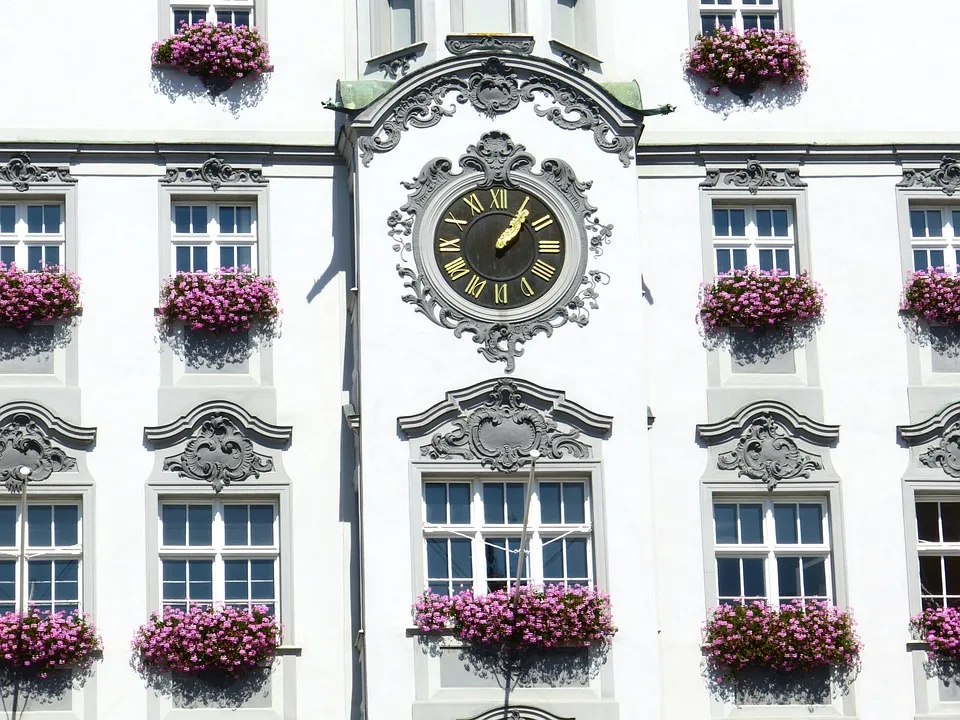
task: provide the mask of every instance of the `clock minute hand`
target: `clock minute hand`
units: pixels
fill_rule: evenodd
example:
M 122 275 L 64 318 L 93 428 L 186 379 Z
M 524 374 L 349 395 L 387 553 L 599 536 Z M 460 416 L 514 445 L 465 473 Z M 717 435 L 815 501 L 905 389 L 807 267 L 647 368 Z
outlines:
M 502 249 L 515 240 L 523 224 L 529 215 L 529 209 L 521 208 L 515 216 L 511 220 L 507 228 L 501 233 L 496 242 L 496 249 Z

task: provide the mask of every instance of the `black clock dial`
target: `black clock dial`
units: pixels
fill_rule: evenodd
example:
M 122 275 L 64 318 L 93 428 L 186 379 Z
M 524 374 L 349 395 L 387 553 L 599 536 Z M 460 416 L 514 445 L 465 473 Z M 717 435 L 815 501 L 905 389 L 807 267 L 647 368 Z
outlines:
M 510 309 L 524 306 L 543 296 L 556 282 L 566 258 L 565 241 L 557 213 L 536 195 L 522 190 L 494 187 L 466 190 L 444 209 L 434 234 L 434 256 L 443 278 L 456 293 L 474 304 L 490 309 Z

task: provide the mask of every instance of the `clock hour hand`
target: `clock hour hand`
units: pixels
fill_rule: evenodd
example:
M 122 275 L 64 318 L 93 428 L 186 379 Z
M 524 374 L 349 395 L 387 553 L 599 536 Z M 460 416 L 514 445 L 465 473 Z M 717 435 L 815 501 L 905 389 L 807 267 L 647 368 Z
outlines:
M 515 240 L 523 224 L 529 215 L 529 209 L 521 208 L 515 216 L 511 220 L 507 228 L 501 233 L 496 242 L 496 249 L 502 249 L 506 247 Z

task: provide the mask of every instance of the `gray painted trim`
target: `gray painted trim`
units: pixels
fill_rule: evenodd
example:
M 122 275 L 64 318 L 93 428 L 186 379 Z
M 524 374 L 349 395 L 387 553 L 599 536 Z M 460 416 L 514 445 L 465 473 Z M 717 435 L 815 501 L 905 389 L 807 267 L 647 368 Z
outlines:
M 96 441 L 97 429 L 78 426 L 71 423 L 54 414 L 44 406 L 30 400 L 21 400 L 4 404 L 0 409 L 0 425 L 4 425 L 17 415 L 23 414 L 28 416 L 39 424 L 48 435 L 72 447 L 79 449 L 87 449 Z
M 262 170 L 257 168 L 235 167 L 225 162 L 222 158 L 211 156 L 199 166 L 168 166 L 164 176 L 159 182 L 164 185 L 170 185 L 179 187 L 185 185 L 206 185 L 216 192 L 222 187 L 227 187 L 255 185 L 264 185 L 270 181 L 263 177 Z
M 158 39 L 163 39 L 175 33 L 175 29 L 170 27 L 172 23 L 171 14 L 171 5 L 170 0 L 158 0 Z M 268 39 L 267 16 L 266 8 L 267 0 L 254 0 L 254 26 L 260 30 L 264 38 Z M 194 6 L 202 6 L 212 4 L 209 0 L 200 0 Z
M 411 63 L 423 55 L 428 43 L 421 41 L 408 46 L 371 57 L 365 62 L 369 70 L 378 70 L 388 79 L 394 80 L 407 74 L 411 68 Z
M 752 195 L 757 195 L 761 188 L 806 188 L 807 184 L 799 177 L 799 168 L 786 168 L 780 169 L 766 168 L 754 158 L 748 158 L 743 168 L 715 169 L 708 169 L 706 179 L 700 183 L 700 188 L 714 188 L 719 185 L 745 189 Z
M 33 163 L 28 155 L 22 152 L 14 155 L 6 164 L 0 164 L 0 188 L 9 185 L 19 192 L 25 192 L 31 188 L 56 186 L 77 184 L 77 179 L 71 175 L 69 167 L 42 167 Z
M 700 15 L 700 0 L 687 0 L 688 8 L 689 38 L 691 44 L 694 42 L 696 35 L 700 33 L 701 28 Z M 795 27 L 795 21 L 794 0 L 780 0 L 780 7 L 781 29 L 791 32 L 796 32 Z M 718 14 L 723 11 L 723 6 L 718 6 L 716 10 Z
M 903 168 L 903 179 L 897 184 L 897 188 L 940 189 L 945 195 L 952 196 L 960 186 L 960 163 L 952 157 L 943 156 L 940 165 L 935 168 Z
M 726 441 L 744 431 L 755 418 L 766 413 L 774 414 L 795 433 L 810 441 L 825 447 L 832 446 L 839 438 L 839 426 L 820 423 L 805 415 L 799 413 L 785 403 L 775 400 L 766 400 L 751 403 L 743 407 L 739 412 L 719 422 L 697 425 L 698 435 L 710 445 Z
M 522 34 L 527 32 L 526 7 L 527 0 L 510 0 L 511 4 L 513 28 L 511 34 Z M 474 33 L 477 31 L 472 31 L 464 27 L 464 21 L 463 0 L 450 0 L 450 28 L 453 33 Z
M 189 437 L 203 421 L 213 414 L 222 414 L 231 418 L 261 444 L 288 444 L 292 438 L 293 426 L 280 426 L 269 423 L 250 413 L 239 404 L 226 400 L 204 402 L 193 408 L 190 412 L 164 425 L 144 428 L 144 434 L 147 441 L 159 448 L 167 448 Z

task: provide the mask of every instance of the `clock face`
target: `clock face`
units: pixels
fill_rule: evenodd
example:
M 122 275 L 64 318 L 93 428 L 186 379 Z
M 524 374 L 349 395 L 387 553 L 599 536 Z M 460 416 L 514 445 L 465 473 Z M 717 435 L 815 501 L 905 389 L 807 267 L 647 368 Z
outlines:
M 566 260 L 566 244 L 558 214 L 538 196 L 525 190 L 495 186 L 482 189 L 466 189 L 443 210 L 434 233 L 434 257 L 444 280 L 455 293 L 471 303 L 485 308 L 505 310 L 522 307 L 540 298 L 554 286 Z

